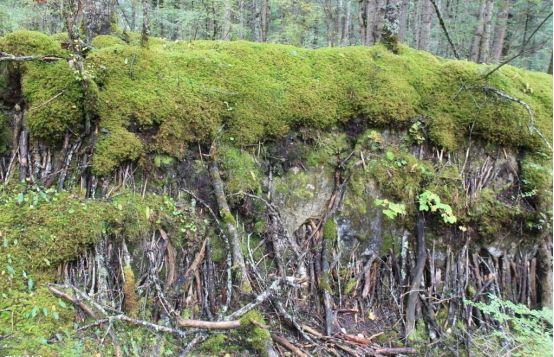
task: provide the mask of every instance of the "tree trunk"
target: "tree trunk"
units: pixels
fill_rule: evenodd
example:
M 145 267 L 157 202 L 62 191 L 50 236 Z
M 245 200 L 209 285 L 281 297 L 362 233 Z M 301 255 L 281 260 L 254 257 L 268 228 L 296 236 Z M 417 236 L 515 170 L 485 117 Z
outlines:
M 358 15 L 359 19 L 360 35 L 360 44 L 363 45 L 367 45 L 367 20 L 368 22 L 367 15 L 367 11 L 366 11 L 368 4 L 368 0 L 360 0 L 359 3 L 359 11 Z
M 547 73 L 552 75 L 553 73 L 553 53 L 551 50 L 551 55 L 548 66 Z
M 491 35 L 492 19 L 493 8 L 494 0 L 486 0 L 485 10 L 484 14 L 483 23 L 483 33 L 480 44 L 479 49 L 478 63 L 485 63 L 488 59 L 490 44 Z
M 388 0 L 385 9 L 385 13 L 381 35 L 380 41 L 391 51 L 396 53 L 398 49 L 399 20 L 399 10 L 400 4 L 399 0 Z
M 429 51 L 431 32 L 432 15 L 433 13 L 432 3 L 428 0 L 420 0 L 424 3 L 422 3 L 420 23 L 419 37 L 417 42 L 418 44 L 418 49 Z
M 479 54 L 484 28 L 484 21 L 486 5 L 487 0 L 482 0 L 481 9 L 480 7 L 478 22 L 474 32 L 470 53 L 470 60 L 477 62 L 479 58 Z
M 141 43 L 143 46 L 147 43 L 150 32 L 150 22 L 149 18 L 150 8 L 149 0 L 142 0 L 142 6 L 143 20 L 141 36 Z
M 344 21 L 343 25 L 341 42 L 342 46 L 346 46 L 350 44 L 350 37 L 351 15 L 352 0 L 347 0 L 345 4 L 345 10 Z
M 499 62 L 502 56 L 502 52 L 504 45 L 508 20 L 509 8 L 509 4 L 508 0 L 503 0 L 501 3 L 497 18 L 497 20 L 494 31 L 494 37 L 491 50 L 490 57 L 490 61 L 495 62 Z
M 267 42 L 268 37 L 269 25 L 269 10 L 270 12 L 269 5 L 269 0 L 262 0 L 261 15 L 261 41 L 263 42 Z
M 385 19 L 387 11 L 389 1 L 391 1 L 394 5 L 391 9 L 390 15 L 396 17 L 394 22 L 396 25 L 395 33 L 398 38 L 398 5 L 400 0 L 377 0 L 375 6 L 375 12 L 373 15 L 372 26 L 373 44 L 380 42 L 383 34 L 383 30 L 385 23 L 386 19 Z
M 405 40 L 407 30 L 408 20 L 408 12 L 409 0 L 402 0 L 400 7 L 399 18 L 399 27 L 398 38 L 399 42 L 404 42 Z
M 224 0 L 223 5 L 223 20 L 221 38 L 223 40 L 228 40 L 230 39 L 231 29 L 231 21 L 232 4 L 231 0 Z
M 111 33 L 112 25 L 115 21 L 114 15 L 115 9 L 115 0 L 86 0 L 85 5 L 84 13 L 85 25 L 86 43 L 90 43 L 93 37 L 97 35 L 105 35 Z
M 423 213 L 419 212 L 417 219 L 416 232 L 417 248 L 416 265 L 410 289 L 406 310 L 406 317 L 405 336 L 407 337 L 412 333 L 415 328 L 416 307 L 419 295 L 419 291 L 426 260 L 426 252 L 424 232 L 424 226 L 425 222 Z

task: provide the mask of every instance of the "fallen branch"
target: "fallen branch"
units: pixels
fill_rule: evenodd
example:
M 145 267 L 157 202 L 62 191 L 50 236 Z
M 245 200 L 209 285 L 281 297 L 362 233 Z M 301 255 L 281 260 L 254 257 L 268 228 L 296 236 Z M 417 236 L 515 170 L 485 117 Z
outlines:
M 404 347 L 401 347 L 397 348 L 379 348 L 374 350 L 375 355 L 389 355 L 408 354 L 414 354 L 418 351 L 414 348 Z
M 228 235 L 231 247 L 233 262 L 233 266 L 235 269 L 235 275 L 241 291 L 245 293 L 250 293 L 252 288 L 245 262 L 242 254 L 240 241 L 241 241 L 239 232 L 236 226 L 236 222 L 230 210 L 224 190 L 224 185 L 220 175 L 216 154 L 217 154 L 217 149 L 214 142 L 210 150 L 210 157 L 209 172 L 211 177 L 215 195 L 219 210 L 220 215 L 225 225 Z
M 18 56 L 4 52 L 0 51 L 0 62 L 29 62 L 33 61 L 48 62 L 55 62 L 61 60 L 65 60 L 65 58 L 54 56 L 47 55 L 43 56 L 34 56 L 28 55 Z
M 54 295 L 67 301 L 70 302 L 77 307 L 79 307 L 84 313 L 90 317 L 95 318 L 97 317 L 96 313 L 87 305 L 82 301 L 75 297 L 73 297 L 51 285 L 49 285 L 48 288 Z
M 205 329 L 233 329 L 241 327 L 241 322 L 239 320 L 223 321 L 210 321 L 196 320 L 177 318 L 177 325 L 180 327 L 192 328 Z
M 268 288 L 261 293 L 250 303 L 244 306 L 230 315 L 224 319 L 227 321 L 239 318 L 245 314 L 249 311 L 255 308 L 276 294 L 280 290 L 282 283 L 287 283 L 293 285 L 299 282 L 300 280 L 293 277 L 277 278 Z
M 302 357 L 307 357 L 308 355 L 306 354 L 301 350 L 282 336 L 274 334 L 271 334 L 272 339 L 277 343 L 281 345 L 286 348 L 292 352 L 297 356 Z

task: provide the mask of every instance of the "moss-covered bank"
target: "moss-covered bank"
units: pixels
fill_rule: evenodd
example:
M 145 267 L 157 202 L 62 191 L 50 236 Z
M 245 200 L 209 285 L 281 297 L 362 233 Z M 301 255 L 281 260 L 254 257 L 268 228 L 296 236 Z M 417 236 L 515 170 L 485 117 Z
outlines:
M 426 123 L 432 144 L 451 150 L 458 148 L 471 127 L 473 136 L 504 146 L 538 150 L 543 146 L 542 140 L 528 129 L 532 119 L 523 106 L 483 90 L 484 87 L 494 87 L 529 104 L 533 111 L 537 127 L 550 141 L 552 102 L 552 76 L 506 66 L 485 80 L 482 76 L 491 68 L 465 61 L 446 60 L 406 47 L 400 47 L 398 56 L 380 46 L 335 48 L 308 50 L 284 45 L 237 42 L 200 41 L 192 42 L 151 41 L 147 48 L 125 43 L 121 38 L 103 36 L 96 39 L 86 61 L 86 72 L 92 80 L 93 108 L 99 118 L 100 134 L 93 165 L 96 173 L 107 174 L 125 160 L 135 160 L 148 151 L 180 157 L 189 142 L 210 141 L 221 126 L 225 126 L 224 137 L 230 144 L 250 144 L 277 137 L 296 127 L 327 128 L 344 124 L 356 117 L 367 125 L 385 127 L 408 127 L 417 117 Z M 24 65 L 23 90 L 28 106 L 27 120 L 32 136 L 58 142 L 67 130 L 75 130 L 83 125 L 82 105 L 83 101 L 78 77 L 63 61 L 54 64 L 34 63 Z M 0 39 L 0 49 L 12 53 L 69 55 L 58 45 L 63 35 L 50 36 L 24 31 L 9 34 Z

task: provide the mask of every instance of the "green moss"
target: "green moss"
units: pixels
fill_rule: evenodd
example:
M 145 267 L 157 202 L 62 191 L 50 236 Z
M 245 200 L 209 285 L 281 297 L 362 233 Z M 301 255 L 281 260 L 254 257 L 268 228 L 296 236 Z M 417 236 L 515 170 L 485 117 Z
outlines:
M 368 176 L 374 181 L 378 183 L 380 193 L 385 197 L 391 199 L 396 202 L 401 202 L 410 205 L 413 201 L 424 183 L 426 178 L 433 175 L 434 169 L 431 163 L 418 159 L 413 155 L 405 151 L 390 147 L 380 156 L 376 156 L 367 162 L 367 170 L 358 171 L 353 179 L 353 186 L 363 187 L 366 180 L 364 176 Z
M 234 194 L 242 192 L 257 192 L 260 188 L 260 183 L 262 174 L 257 163 L 252 155 L 245 151 L 225 145 L 218 150 L 218 158 L 221 163 L 221 168 L 223 171 L 225 177 L 226 191 L 227 194 Z
M 112 127 L 109 129 L 105 128 L 96 146 L 96 152 L 93 159 L 92 170 L 99 175 L 106 175 L 119 166 L 123 161 L 136 160 L 143 152 L 143 145 L 140 139 L 133 133 L 119 127 Z
M 214 354 L 218 354 L 227 350 L 227 344 L 228 338 L 225 334 L 219 333 L 221 334 L 216 334 L 211 336 L 205 341 L 204 341 L 200 347 L 200 350 Z
M 468 214 L 482 239 L 486 242 L 495 241 L 500 237 L 502 232 L 511 232 L 518 231 L 519 223 L 525 218 L 525 213 L 520 206 L 516 206 L 508 204 L 502 201 L 497 197 L 496 193 L 489 189 L 484 189 L 472 203 L 470 210 Z
M 337 237 L 337 227 L 335 221 L 331 218 L 325 222 L 325 223 L 323 227 L 323 237 L 330 242 L 332 242 L 336 241 Z
M 251 310 L 240 319 L 241 325 L 238 332 L 241 333 L 242 339 L 250 345 L 253 350 L 263 355 L 267 355 L 268 348 L 271 346 L 271 335 L 267 328 L 259 327 L 266 325 L 262 314 L 256 310 Z
M 115 36 L 109 35 L 100 35 L 95 37 L 92 41 L 92 45 L 93 47 L 98 49 L 117 45 L 124 45 L 125 41 Z
M 210 142 L 220 127 L 224 126 L 223 141 L 234 146 L 242 146 L 284 135 L 292 128 L 329 129 L 356 117 L 369 125 L 392 128 L 408 128 L 417 116 L 425 123 L 430 143 L 451 150 L 458 148 L 472 126 L 472 136 L 501 146 L 537 150 L 545 146 L 541 138 L 529 130 L 532 121 L 525 108 L 516 102 L 506 100 L 482 89 L 490 85 L 528 103 L 533 110 L 535 125 L 550 141 L 552 129 L 552 97 L 551 76 L 505 66 L 485 80 L 482 75 L 490 68 L 465 61 L 446 60 L 402 46 L 393 54 L 380 45 L 372 47 L 325 48 L 316 50 L 302 49 L 284 45 L 251 43 L 243 41 L 221 42 L 217 41 L 173 42 L 152 38 L 147 48 L 137 46 L 132 33 L 126 41 L 116 37 L 97 37 L 97 47 L 87 55 L 87 71 L 99 87 L 96 107 L 101 129 L 115 134 L 109 139 L 103 138 L 97 144 L 95 172 L 104 176 L 125 160 L 135 160 L 144 152 L 158 152 L 181 158 L 189 142 Z M 59 139 L 65 130 L 79 124 L 83 107 L 73 74 L 61 64 L 32 64 L 24 78 L 26 96 L 31 107 L 40 108 L 28 119 L 34 135 Z M 59 47 L 59 38 L 28 32 L 9 34 L 0 39 L 0 43 L 14 53 L 64 52 Z M 63 94 L 45 105 L 40 105 L 63 90 Z
M 351 148 L 348 138 L 346 134 L 338 133 L 334 132 L 329 134 L 320 133 L 316 136 L 314 145 L 304 148 L 307 152 L 306 164 L 310 167 L 315 167 L 323 165 L 328 165 L 331 167 L 335 167 L 343 154 L 347 152 Z
M 56 355 L 61 344 L 55 346 L 45 342 L 65 329 L 72 330 L 74 312 L 58 302 L 48 290 L 46 284 L 55 280 L 58 266 L 62 263 L 73 260 L 102 238 L 117 239 L 123 236 L 129 245 L 137 243 L 141 237 L 149 237 L 154 230 L 164 229 L 174 247 L 181 247 L 183 241 L 207 234 L 201 220 L 186 206 L 179 206 L 169 197 L 149 194 L 144 197 L 130 193 L 119 194 L 112 201 L 84 199 L 68 192 L 33 187 L 21 192 L 4 189 L 0 192 L 0 289 L 0 335 L 10 334 L 12 340 L 20 343 L 9 344 L 8 351 L 20 353 L 32 351 L 46 355 Z M 132 314 L 135 310 L 138 302 L 134 293 L 134 274 L 129 266 L 124 269 L 125 281 L 124 290 L 126 311 Z M 68 341 L 64 346 L 71 350 L 74 346 Z
M 124 310 L 128 315 L 132 316 L 136 316 L 139 306 L 139 304 L 135 289 L 135 276 L 132 267 L 129 265 L 125 265 L 123 273 L 125 280 L 123 288 L 124 296 Z
M 531 199 L 541 208 L 550 208 L 552 204 L 552 161 L 548 156 L 540 153 L 535 153 L 533 154 L 526 154 L 521 162 L 521 180 L 523 191 L 523 195 Z

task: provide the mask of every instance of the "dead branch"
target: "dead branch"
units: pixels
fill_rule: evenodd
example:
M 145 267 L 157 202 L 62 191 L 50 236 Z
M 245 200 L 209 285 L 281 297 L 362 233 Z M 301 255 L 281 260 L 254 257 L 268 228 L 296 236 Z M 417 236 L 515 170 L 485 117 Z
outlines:
M 97 317 L 96 313 L 87 305 L 81 300 L 75 297 L 73 297 L 51 285 L 49 285 L 48 288 L 54 295 L 67 301 L 80 308 L 84 313 L 90 317 L 95 318 Z
M 0 62 L 29 62 L 33 61 L 46 62 L 55 62 L 61 60 L 65 60 L 65 58 L 55 56 L 47 55 L 40 56 L 24 55 L 18 56 L 4 52 L 0 51 Z
M 293 277 L 277 278 L 270 286 L 270 287 L 257 296 L 254 301 L 244 306 L 227 317 L 225 320 L 231 320 L 239 318 L 245 314 L 249 311 L 255 308 L 276 294 L 280 289 L 283 283 L 293 284 L 297 284 L 300 280 Z
M 456 59 L 460 59 L 460 57 L 455 46 L 451 37 L 446 27 L 446 25 L 443 18 L 439 8 L 435 0 L 430 0 L 434 8 L 441 27 L 453 52 Z
M 552 16 L 552 12 L 551 11 L 535 29 L 522 45 L 520 51 L 511 57 L 506 60 L 502 62 L 490 71 L 485 74 L 484 77 L 485 79 L 505 65 L 509 63 L 520 56 L 524 54 L 526 46 L 538 31 L 547 21 Z
M 286 348 L 292 352 L 297 356 L 302 357 L 307 357 L 308 355 L 306 354 L 301 350 L 285 338 L 279 335 L 273 334 L 271 334 L 272 339 L 277 343 L 281 345 Z
M 379 348 L 374 350 L 375 355 L 389 355 L 408 354 L 414 354 L 418 351 L 414 348 L 404 347 L 400 347 L 396 348 Z
M 179 327 L 195 328 L 202 329 L 233 329 L 241 327 L 241 322 L 239 320 L 223 321 L 212 321 L 196 320 L 177 318 L 176 320 Z

